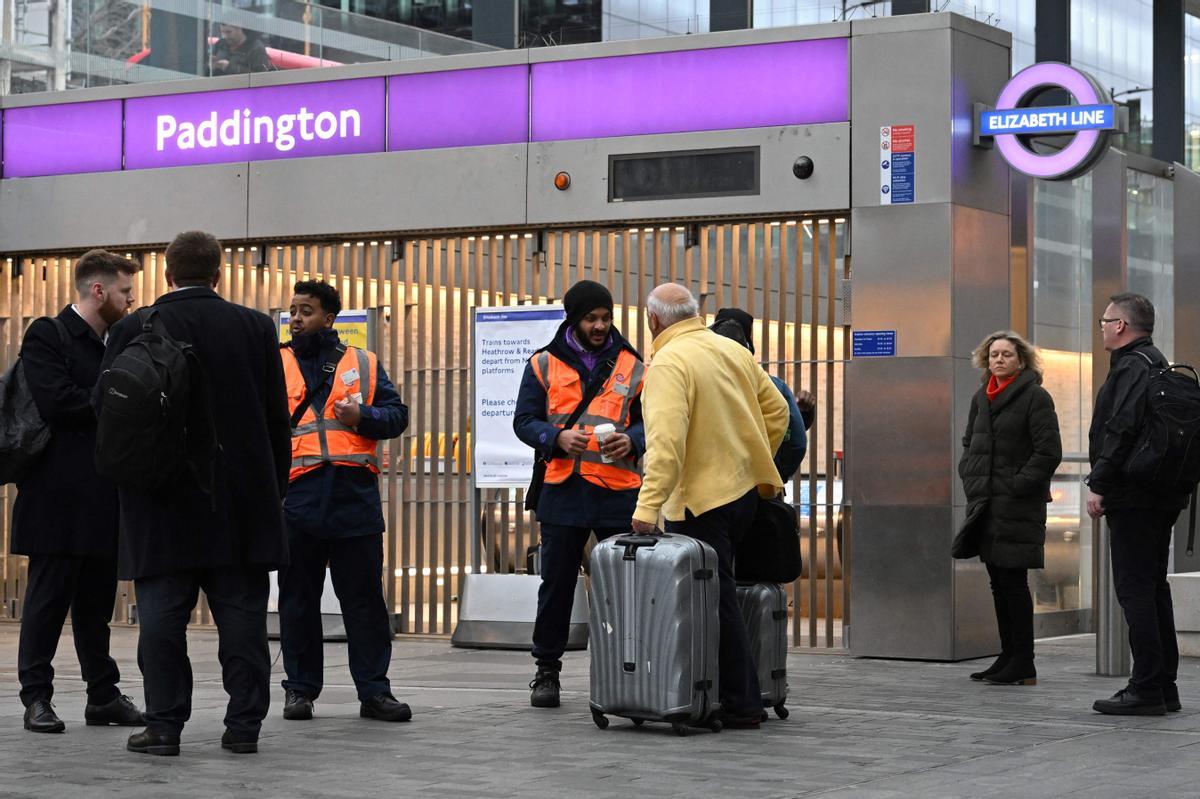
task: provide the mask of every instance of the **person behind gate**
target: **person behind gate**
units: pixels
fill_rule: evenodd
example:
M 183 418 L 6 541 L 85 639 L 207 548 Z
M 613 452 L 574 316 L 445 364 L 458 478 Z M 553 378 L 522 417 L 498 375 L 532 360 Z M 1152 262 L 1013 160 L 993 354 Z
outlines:
M 718 556 L 720 636 L 719 651 L 719 693 L 727 728 L 758 728 L 762 712 L 761 694 L 746 625 L 737 602 L 733 569 L 733 550 L 751 526 L 760 496 L 776 496 L 784 484 L 773 460 L 789 425 L 789 409 L 784 397 L 745 347 L 706 328 L 695 299 L 686 287 L 668 282 L 652 290 L 647 302 L 648 323 L 654 338 L 654 358 L 647 377 L 645 395 L 647 439 L 645 479 L 638 496 L 632 526 L 638 534 L 654 533 L 660 514 L 666 518 L 666 533 L 688 535 L 712 546 Z
M 408 425 L 408 410 L 373 352 L 343 344 L 333 326 L 342 306 L 337 289 L 322 281 L 297 282 L 290 307 L 291 342 L 281 347 L 292 431 L 292 459 L 285 505 L 290 559 L 278 575 L 281 645 L 286 676 L 283 715 L 288 720 L 309 720 L 323 685 L 323 632 L 320 606 L 327 566 L 341 607 L 347 638 L 350 671 L 357 690 L 362 718 L 399 722 L 411 720 L 411 709 L 393 697 L 388 677 L 393 631 L 382 588 L 384 521 L 378 483 L 377 441 L 399 437 Z
M 637 461 L 645 449 L 640 400 L 645 367 L 640 356 L 613 325 L 613 302 L 610 292 L 599 283 L 583 280 L 571 287 L 563 298 L 567 316 L 551 342 L 533 354 L 525 369 L 512 422 L 516 435 L 546 463 L 544 486 L 535 508 L 541 527 L 540 569 L 541 574 L 532 653 L 538 667 L 530 687 L 532 707 L 559 707 L 561 659 L 567 644 L 572 606 L 585 544 L 592 531 L 600 539 L 628 532 L 641 479 Z M 601 442 L 593 430 L 606 423 L 616 429 Z M 588 393 L 595 393 L 584 409 L 580 407 Z

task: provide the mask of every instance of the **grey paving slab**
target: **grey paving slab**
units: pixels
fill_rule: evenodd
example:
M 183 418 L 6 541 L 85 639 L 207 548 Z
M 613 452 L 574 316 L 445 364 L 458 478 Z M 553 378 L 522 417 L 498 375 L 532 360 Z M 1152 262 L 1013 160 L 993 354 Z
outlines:
M 391 674 L 395 694 L 415 707 L 412 724 L 391 725 L 359 719 L 344 644 L 326 646 L 326 687 L 311 723 L 285 722 L 280 716 L 281 692 L 276 685 L 258 756 L 236 756 L 219 749 L 225 700 L 212 630 L 194 630 L 189 635 L 196 685 L 193 720 L 186 729 L 180 758 L 156 758 L 124 752 L 127 730 L 88 728 L 81 723 L 85 694 L 67 630 L 59 651 L 55 702 L 69 729 L 62 736 L 39 736 L 22 731 L 16 676 L 17 625 L 0 624 L 0 797 L 376 797 L 526 797 L 727 796 L 742 799 L 797 797 L 1001 797 L 1089 796 L 1197 796 L 1200 776 L 1200 660 L 1185 660 L 1179 674 L 1185 711 L 1162 718 L 1114 719 L 1091 712 L 1091 702 L 1120 688 L 1123 681 L 1091 674 L 1094 642 L 1088 637 L 1038 643 L 1039 686 L 1012 689 L 974 684 L 966 676 L 980 665 L 867 660 L 795 650 L 789 658 L 790 720 L 771 720 L 758 731 L 702 732 L 679 739 L 663 726 L 638 728 L 617 718 L 605 732 L 594 728 L 587 708 L 587 654 L 569 654 L 564 674 L 564 707 L 545 712 L 527 706 L 531 659 L 523 653 L 453 649 L 443 640 L 397 640 Z M 114 627 L 114 654 L 123 670 L 123 689 L 141 702 L 141 682 L 136 667 L 136 628 Z

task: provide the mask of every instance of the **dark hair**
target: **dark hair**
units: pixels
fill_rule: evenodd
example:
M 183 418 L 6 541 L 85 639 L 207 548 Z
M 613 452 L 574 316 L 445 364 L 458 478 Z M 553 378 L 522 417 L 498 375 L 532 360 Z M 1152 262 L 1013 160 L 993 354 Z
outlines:
M 1155 323 L 1155 310 L 1152 302 L 1144 296 L 1134 293 L 1122 293 L 1110 297 L 1111 303 L 1119 308 L 1124 315 L 1127 323 L 1131 328 L 1148 334 L 1153 334 Z
M 326 313 L 339 314 L 342 309 L 342 305 L 339 292 L 335 287 L 325 281 L 317 280 L 298 281 L 294 287 L 294 294 L 301 294 L 316 297 L 319 301 L 322 308 Z
M 187 231 L 177 235 L 166 250 L 167 271 L 176 286 L 189 285 L 211 285 L 220 272 L 223 259 L 223 250 L 220 241 L 210 234 L 202 231 Z
M 727 318 L 715 323 L 711 328 L 713 332 L 730 339 L 749 349 L 749 345 L 742 325 L 736 320 Z
M 122 273 L 132 276 L 141 270 L 141 266 L 133 261 L 103 249 L 93 249 L 81 256 L 75 266 L 74 281 L 78 293 L 82 294 L 86 293 L 91 284 L 97 281 L 108 283 Z

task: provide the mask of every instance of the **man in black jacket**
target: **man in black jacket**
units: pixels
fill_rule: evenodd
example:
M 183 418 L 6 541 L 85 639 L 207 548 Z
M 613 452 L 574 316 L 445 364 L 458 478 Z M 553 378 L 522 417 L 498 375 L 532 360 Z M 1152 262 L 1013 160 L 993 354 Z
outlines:
M 33 402 L 52 431 L 48 447 L 19 485 L 13 513 L 12 553 L 30 556 L 18 653 L 18 668 L 25 729 L 35 732 L 64 732 L 65 725 L 52 709 L 53 661 L 68 609 L 71 615 L 73 637 L 89 699 L 84 714 L 87 725 L 137 725 L 143 720 L 140 712 L 117 688 L 120 673 L 109 653 L 109 629 L 117 588 L 117 494 L 115 485 L 96 474 L 92 454 L 96 439 L 96 418 L 89 398 L 99 375 L 109 326 L 124 317 L 133 302 L 133 276 L 140 266 L 105 250 L 93 250 L 80 257 L 74 272 L 78 301 L 64 308 L 54 320 L 36 319 L 25 334 L 21 352 Z
M 347 636 L 350 671 L 358 693 L 361 717 L 398 722 L 411 720 L 411 709 L 393 697 L 387 675 L 391 657 L 392 626 L 382 589 L 384 521 L 378 483 L 377 441 L 399 437 L 407 427 L 408 410 L 374 353 L 341 344 L 334 323 L 342 305 L 337 289 L 321 280 L 297 282 L 290 308 L 291 343 L 281 348 L 290 411 L 293 417 L 291 480 L 285 503 L 290 559 L 279 575 L 280 634 L 286 676 L 283 715 L 288 720 L 307 720 L 313 717 L 313 703 L 323 688 L 323 634 L 320 607 L 327 565 L 340 603 Z
M 192 673 L 187 653 L 186 628 L 201 589 L 205 594 L 220 636 L 218 654 L 228 701 L 222 746 L 237 753 L 255 752 L 261 723 L 269 708 L 269 659 L 266 626 L 269 573 L 287 561 L 281 501 L 286 490 L 291 447 L 285 391 L 275 326 L 267 315 L 224 301 L 215 291 L 224 257 L 220 243 L 206 232 L 181 232 L 166 250 L 166 279 L 172 290 L 157 300 L 158 317 L 173 340 L 191 344 L 203 367 L 204 382 L 197 385 L 207 391 L 220 450 L 216 464 L 200 464 L 196 472 L 215 475 L 210 491 L 205 490 L 186 463 L 170 475 L 165 490 L 120 485 L 119 574 L 135 581 L 140 629 L 138 659 L 144 678 L 147 729 L 130 737 L 129 751 L 162 755 L 178 755 L 180 734 L 191 713 Z M 105 369 L 142 330 L 139 318 L 132 317 L 113 327 L 104 362 Z
M 1100 713 L 1120 715 L 1161 715 L 1181 708 L 1176 682 L 1178 654 L 1170 589 L 1166 578 L 1173 525 L 1188 498 L 1183 494 L 1161 491 L 1133 482 L 1122 469 L 1145 422 L 1145 400 L 1152 367 L 1166 367 L 1167 361 L 1151 340 L 1156 315 L 1152 303 L 1140 294 L 1116 294 L 1099 320 L 1105 348 L 1111 353 L 1110 371 L 1096 398 L 1089 435 L 1089 457 L 1091 464 L 1087 509 L 1092 518 L 1107 517 L 1115 590 L 1129 625 L 1129 640 L 1134 660 L 1129 685 L 1108 699 L 1095 701 L 1093 708 Z

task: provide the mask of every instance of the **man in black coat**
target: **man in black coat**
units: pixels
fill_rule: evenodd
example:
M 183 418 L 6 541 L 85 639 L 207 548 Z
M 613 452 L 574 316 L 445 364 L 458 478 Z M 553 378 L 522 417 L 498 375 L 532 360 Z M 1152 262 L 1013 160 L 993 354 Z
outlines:
M 98 378 L 109 326 L 124 317 L 134 300 L 132 277 L 139 265 L 101 249 L 84 253 L 74 268 L 78 302 L 64 308 L 53 321 L 47 318 L 35 320 L 27 331 L 20 351 L 33 401 L 52 434 L 46 450 L 19 484 L 13 512 L 12 553 L 30 556 L 18 653 L 18 669 L 26 730 L 55 734 L 66 729 L 52 707 L 53 660 L 68 610 L 71 614 L 74 643 L 87 689 L 86 723 L 90 725 L 137 725 L 143 720 L 140 712 L 118 689 L 119 671 L 109 652 L 109 628 L 117 587 L 117 488 L 96 473 L 92 458 L 96 437 L 96 418 L 89 397 Z
M 138 659 L 144 675 L 147 729 L 129 738 L 130 751 L 164 755 L 178 755 L 180 733 L 191 712 L 192 678 L 186 647 L 186 627 L 202 588 L 220 635 L 218 654 L 228 701 L 222 746 L 238 753 L 256 752 L 259 731 L 269 706 L 269 659 L 266 626 L 269 572 L 286 562 L 286 543 L 281 504 L 286 489 L 290 457 L 290 431 L 276 328 L 267 315 L 225 301 L 214 291 L 223 261 L 222 246 L 211 234 L 195 231 L 179 234 L 167 249 L 167 281 L 173 290 L 154 303 L 160 320 L 173 340 L 191 344 L 201 362 L 220 451 L 211 473 L 214 477 L 211 493 L 205 490 L 189 468 L 182 466 L 170 477 L 167 489 L 150 490 L 128 485 L 120 486 L 119 576 L 135 581 L 140 631 Z M 140 319 L 132 317 L 113 327 L 104 363 L 106 368 L 141 331 Z M 210 474 L 207 463 L 197 472 Z
M 1185 493 L 1160 490 L 1133 482 L 1123 468 L 1145 421 L 1145 400 L 1152 369 L 1167 366 L 1167 360 L 1151 341 L 1155 319 L 1154 305 L 1142 295 L 1125 293 L 1114 296 L 1099 320 L 1105 349 L 1111 353 L 1109 373 L 1096 398 L 1089 435 L 1088 513 L 1094 518 L 1107 517 L 1115 592 L 1128 622 L 1133 665 L 1128 686 L 1110 698 L 1096 701 L 1092 707 L 1100 713 L 1120 715 L 1161 715 L 1182 709 L 1176 684 L 1178 653 L 1170 587 L 1166 580 L 1173 525 L 1188 500 Z

